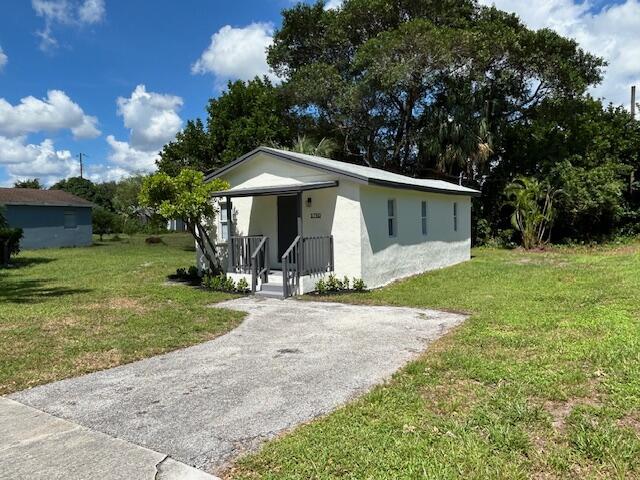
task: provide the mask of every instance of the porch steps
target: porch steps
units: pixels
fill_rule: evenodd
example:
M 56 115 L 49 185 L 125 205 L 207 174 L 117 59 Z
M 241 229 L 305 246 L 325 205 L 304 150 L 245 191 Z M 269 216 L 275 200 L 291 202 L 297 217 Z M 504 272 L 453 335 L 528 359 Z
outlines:
M 270 271 L 268 278 L 268 283 L 262 284 L 260 290 L 256 291 L 256 295 L 259 295 L 272 298 L 283 298 L 283 279 L 281 271 Z

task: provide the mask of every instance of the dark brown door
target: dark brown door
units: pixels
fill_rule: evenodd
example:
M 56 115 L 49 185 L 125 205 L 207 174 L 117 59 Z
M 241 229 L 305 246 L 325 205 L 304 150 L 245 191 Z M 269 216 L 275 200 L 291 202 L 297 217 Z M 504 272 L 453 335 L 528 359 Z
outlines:
M 282 256 L 289 246 L 290 246 L 297 235 L 297 196 L 279 196 L 277 200 L 277 206 L 278 210 L 277 214 L 278 220 L 278 261 L 279 263 Z

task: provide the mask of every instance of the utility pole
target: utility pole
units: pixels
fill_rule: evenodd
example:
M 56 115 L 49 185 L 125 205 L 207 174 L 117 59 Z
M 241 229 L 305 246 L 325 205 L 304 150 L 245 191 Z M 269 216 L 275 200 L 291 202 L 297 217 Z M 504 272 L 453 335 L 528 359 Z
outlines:
M 80 177 L 82 180 L 83 176 L 83 158 L 85 158 L 89 156 L 83 153 L 80 153 L 76 156 L 79 158 L 80 172 Z
M 630 110 L 632 118 L 635 120 L 636 100 L 636 87 L 635 85 L 631 87 L 631 110 Z

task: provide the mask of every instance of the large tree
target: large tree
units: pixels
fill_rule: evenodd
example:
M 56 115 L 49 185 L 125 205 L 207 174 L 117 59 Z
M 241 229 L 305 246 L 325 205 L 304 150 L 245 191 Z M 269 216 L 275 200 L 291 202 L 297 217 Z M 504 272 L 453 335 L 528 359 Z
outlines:
M 164 147 L 157 162 L 159 170 L 173 176 L 177 175 L 183 168 L 191 168 L 205 173 L 215 169 L 259 146 L 273 143 L 288 144 L 295 136 L 297 123 L 290 114 L 285 90 L 273 85 L 267 78 L 256 78 L 252 80 L 229 82 L 227 88 L 219 97 L 210 100 L 207 109 L 206 128 L 201 120 L 189 121 L 184 130 L 179 133 L 174 141 Z
M 326 10 L 323 3 L 301 4 L 284 11 L 282 27 L 276 32 L 268 57 L 270 66 L 288 81 L 286 86 L 297 108 L 316 117 L 318 126 L 342 143 L 342 158 L 384 168 L 412 173 L 432 168 L 455 175 L 461 171 L 476 179 L 487 172 L 489 157 L 499 158 L 501 136 L 505 127 L 526 118 L 530 109 L 546 98 L 580 96 L 587 87 L 599 81 L 603 61 L 582 51 L 574 41 L 562 37 L 549 30 L 531 31 L 514 16 L 493 8 L 481 7 L 471 0 L 346 0 L 341 8 Z
M 28 179 L 20 181 L 16 181 L 14 184 L 14 188 L 40 189 L 44 188 L 43 187 L 38 178 L 34 178 L 32 179 Z

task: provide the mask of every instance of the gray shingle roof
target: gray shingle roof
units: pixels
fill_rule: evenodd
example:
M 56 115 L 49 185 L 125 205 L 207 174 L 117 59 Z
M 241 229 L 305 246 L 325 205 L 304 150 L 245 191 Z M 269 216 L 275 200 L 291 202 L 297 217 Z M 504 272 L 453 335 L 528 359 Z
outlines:
M 93 203 L 69 193 L 61 190 L 45 190 L 21 188 L 0 188 L 0 205 L 27 205 L 50 206 L 65 206 L 88 207 L 94 207 Z
M 267 153 L 279 158 L 337 174 L 364 183 L 382 186 L 432 192 L 471 196 L 480 196 L 480 191 L 442 180 L 414 178 L 370 167 L 352 164 L 320 157 L 266 147 L 260 147 L 241 157 L 208 176 L 207 179 L 215 178 L 228 172 L 243 162 L 260 152 Z

